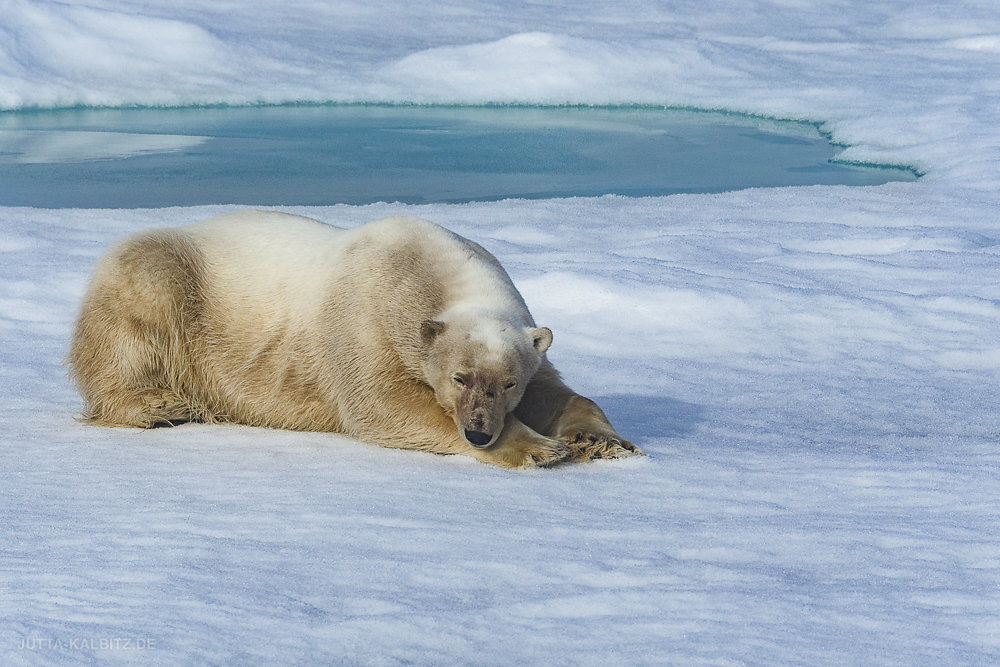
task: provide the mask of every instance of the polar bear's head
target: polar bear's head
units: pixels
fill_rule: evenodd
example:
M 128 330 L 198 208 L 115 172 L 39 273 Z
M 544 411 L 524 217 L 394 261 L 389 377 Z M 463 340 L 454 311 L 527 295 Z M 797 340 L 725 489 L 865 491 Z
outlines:
M 433 388 L 437 401 L 454 421 L 461 436 L 474 447 L 485 448 L 493 444 L 501 433 L 507 416 L 519 403 L 528 384 L 538 369 L 544 354 L 552 343 L 552 332 L 546 327 L 524 327 L 499 318 L 469 314 L 425 321 L 420 327 L 423 347 L 422 366 L 425 381 Z

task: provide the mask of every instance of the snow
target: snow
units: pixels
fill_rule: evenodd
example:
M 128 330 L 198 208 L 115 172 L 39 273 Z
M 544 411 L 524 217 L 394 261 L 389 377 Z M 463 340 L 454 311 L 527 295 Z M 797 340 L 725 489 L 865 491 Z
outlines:
M 77 305 L 94 260 L 111 241 L 139 228 L 185 224 L 228 209 L 84 210 L 0 209 L 0 445 L 5 463 L 0 474 L 0 647 L 4 664 L 293 662 L 484 664 L 820 663 L 982 664 L 1000 661 L 1000 545 L 995 516 L 1000 499 L 999 332 L 1000 19 L 993 2 L 727 1 L 692 3 L 443 3 L 347 2 L 238 3 L 0 0 L 0 108 L 337 101 L 647 104 L 698 107 L 821 122 L 848 161 L 911 164 L 927 174 L 917 182 L 862 188 L 823 186 L 639 199 L 616 197 L 419 206 L 284 208 L 348 226 L 397 212 L 427 217 L 481 242 L 505 263 L 538 321 L 556 332 L 551 356 L 573 387 L 598 399 L 621 431 L 650 453 L 647 458 L 526 472 L 499 471 L 467 459 L 381 449 L 332 435 L 193 425 L 142 432 L 93 428 L 73 421 L 81 402 L 60 367 Z

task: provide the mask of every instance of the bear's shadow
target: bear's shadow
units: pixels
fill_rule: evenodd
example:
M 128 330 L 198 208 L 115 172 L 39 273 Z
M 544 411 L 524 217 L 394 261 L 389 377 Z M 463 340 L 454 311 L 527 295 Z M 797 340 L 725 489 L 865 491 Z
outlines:
M 601 407 L 617 431 L 627 438 L 637 440 L 647 438 L 678 437 L 690 434 L 703 420 L 704 408 L 699 405 L 663 396 L 612 395 L 592 397 L 594 401 Z

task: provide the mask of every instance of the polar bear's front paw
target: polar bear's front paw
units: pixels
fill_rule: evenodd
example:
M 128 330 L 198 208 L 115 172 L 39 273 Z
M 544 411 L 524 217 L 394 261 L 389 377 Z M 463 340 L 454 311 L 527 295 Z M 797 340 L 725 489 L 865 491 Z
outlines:
M 579 461 L 601 459 L 617 459 L 635 456 L 644 456 L 645 454 L 639 447 L 615 434 L 595 433 L 579 430 L 571 437 L 567 443 L 571 453 L 569 459 Z
M 546 438 L 544 441 L 533 443 L 530 447 L 526 447 L 521 454 L 522 460 L 520 467 L 524 468 L 545 467 L 565 461 L 572 455 L 572 450 L 567 444 L 551 439 Z
M 572 454 L 571 448 L 564 442 L 535 434 L 533 437 L 516 440 L 506 439 L 489 448 L 476 450 L 472 454 L 481 461 L 507 468 L 520 469 L 526 469 L 550 466 L 569 459 Z
M 503 432 L 495 444 L 489 447 L 470 452 L 480 460 L 507 468 L 532 468 L 549 466 L 567 460 L 572 454 L 570 447 L 563 439 L 545 436 L 526 426 L 511 413 L 506 420 Z

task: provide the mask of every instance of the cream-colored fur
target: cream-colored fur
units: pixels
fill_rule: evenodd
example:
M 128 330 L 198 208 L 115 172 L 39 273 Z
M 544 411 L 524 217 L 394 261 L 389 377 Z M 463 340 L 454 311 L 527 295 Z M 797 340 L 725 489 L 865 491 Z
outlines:
M 596 405 L 567 388 L 544 356 L 553 334 L 535 325 L 521 297 L 496 259 L 481 247 L 425 220 L 393 217 L 348 230 L 287 214 L 250 211 L 225 215 L 183 228 L 142 232 L 116 245 L 98 264 L 81 308 L 69 356 L 72 374 L 86 401 L 85 418 L 101 425 L 146 427 L 190 421 L 229 422 L 289 429 L 340 432 L 380 445 L 464 455 L 507 467 L 529 467 L 573 459 L 628 456 L 642 452 L 619 436 Z

